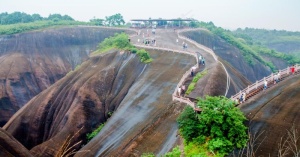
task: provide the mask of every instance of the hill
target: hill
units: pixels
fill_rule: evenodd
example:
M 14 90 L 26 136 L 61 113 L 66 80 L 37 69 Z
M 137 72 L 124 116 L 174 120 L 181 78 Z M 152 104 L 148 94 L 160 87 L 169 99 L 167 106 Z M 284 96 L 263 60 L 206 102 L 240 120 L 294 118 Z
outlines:
M 87 27 L 67 27 L 69 28 L 48 29 L 25 33 L 12 35 L 4 35 L 0 36 L 0 74 L 1 86 L 0 90 L 2 94 L 0 96 L 0 112 L 2 116 L 0 118 L 0 126 L 3 126 L 10 117 L 32 98 L 39 93 L 44 90 L 67 74 L 70 71 L 87 59 L 92 51 L 96 49 L 97 45 L 105 38 L 112 35 L 120 30 L 107 29 Z

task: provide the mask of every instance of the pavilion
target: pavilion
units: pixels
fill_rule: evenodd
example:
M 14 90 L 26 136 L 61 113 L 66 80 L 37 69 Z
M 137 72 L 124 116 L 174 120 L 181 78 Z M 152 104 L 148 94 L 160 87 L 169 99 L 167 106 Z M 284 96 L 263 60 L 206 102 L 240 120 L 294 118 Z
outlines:
M 181 18 L 175 19 L 164 19 L 160 18 L 158 19 L 154 19 L 148 18 L 150 19 L 134 19 L 130 20 L 132 24 L 132 27 L 155 27 L 153 28 L 160 27 L 178 27 L 189 26 L 189 23 L 196 20 L 192 19 L 179 19 Z

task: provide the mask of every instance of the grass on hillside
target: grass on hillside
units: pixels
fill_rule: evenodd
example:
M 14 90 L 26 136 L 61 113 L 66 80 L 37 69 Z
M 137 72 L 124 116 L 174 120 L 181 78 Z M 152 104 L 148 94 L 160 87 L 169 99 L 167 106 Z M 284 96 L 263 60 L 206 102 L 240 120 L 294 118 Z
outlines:
M 207 74 L 207 70 L 204 71 L 203 71 L 200 73 L 196 74 L 196 75 L 193 79 L 189 86 L 188 87 L 187 91 L 186 92 L 187 95 L 191 93 L 194 89 L 196 84 L 200 78 L 201 78 Z
M 79 25 L 86 25 L 90 24 L 86 22 L 72 21 L 67 21 L 61 20 L 59 21 L 45 20 L 43 21 L 38 21 L 27 23 L 22 23 L 6 25 L 0 25 L 0 35 L 7 35 L 19 33 L 25 32 L 27 31 L 36 30 L 49 27 L 58 26 L 62 26 Z

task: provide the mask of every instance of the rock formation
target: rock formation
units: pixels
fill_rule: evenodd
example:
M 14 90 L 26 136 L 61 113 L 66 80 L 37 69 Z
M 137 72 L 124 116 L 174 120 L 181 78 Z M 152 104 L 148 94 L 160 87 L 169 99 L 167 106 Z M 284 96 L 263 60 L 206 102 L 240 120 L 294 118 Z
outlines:
M 12 35 L 4 35 L 0 36 L 0 107 L 0 126 L 3 126 L 10 117 L 33 97 L 60 79 L 66 74 L 87 59 L 89 55 L 104 38 L 112 35 L 116 32 L 120 32 L 120 30 L 109 30 L 101 28 L 85 27 L 65 27 L 67 28 L 49 29 Z

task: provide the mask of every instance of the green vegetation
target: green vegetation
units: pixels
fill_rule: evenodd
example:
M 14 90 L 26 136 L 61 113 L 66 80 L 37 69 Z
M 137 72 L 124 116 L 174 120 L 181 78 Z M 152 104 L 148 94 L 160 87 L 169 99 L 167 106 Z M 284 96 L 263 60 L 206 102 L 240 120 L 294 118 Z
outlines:
M 178 146 L 177 146 L 173 148 L 171 152 L 165 153 L 167 154 L 162 155 L 162 157 L 180 157 L 181 153 L 181 152 Z M 140 156 L 143 157 L 155 157 L 155 154 L 151 153 L 144 153 Z
M 180 157 L 182 153 L 181 152 L 181 151 L 178 146 L 177 146 L 173 148 L 171 152 L 169 152 L 162 156 L 165 157 Z
M 59 14 L 51 14 L 46 18 L 42 17 L 38 14 L 34 14 L 30 15 L 25 13 L 18 12 L 14 12 L 10 14 L 9 14 L 6 12 L 0 14 L 0 24 L 3 25 L 7 25 L 21 23 L 30 23 L 30 22 L 47 20 L 54 21 L 73 21 L 75 20 L 71 17 L 67 15 L 63 15 L 63 16 Z
M 97 19 L 95 18 L 90 20 L 90 22 L 82 22 L 76 21 L 71 17 L 67 15 L 53 14 L 51 14 L 47 17 L 42 17 L 38 14 L 34 14 L 30 15 L 25 13 L 17 12 L 16 12 L 9 14 L 6 12 L 0 14 L 0 35 L 6 35 L 24 32 L 27 31 L 39 29 L 53 26 L 80 25 L 91 25 L 104 26 L 102 25 L 111 26 L 120 26 L 125 24 L 125 22 L 122 15 L 118 13 L 114 15 L 105 17 L 106 19 L 107 20 L 101 19 Z
M 88 141 L 89 141 L 97 135 L 101 130 L 104 126 L 104 123 L 100 124 L 97 128 L 98 129 L 96 129 L 92 132 L 87 134 L 86 137 Z
M 107 38 L 98 45 L 98 51 L 95 52 L 97 53 L 101 53 L 106 52 L 112 49 L 117 48 L 115 49 L 125 50 L 129 50 L 133 47 L 128 40 L 128 35 L 124 33 L 117 33 L 112 37 Z
M 53 26 L 61 26 L 78 25 L 84 25 L 88 24 L 86 22 L 70 21 L 57 21 L 49 20 L 45 20 L 43 21 L 37 21 L 29 23 L 22 23 L 7 25 L 0 25 L 0 35 L 6 35 L 19 33 L 27 31 L 33 30 L 50 27 Z
M 187 91 L 186 92 L 187 95 L 191 93 L 194 89 L 196 84 L 200 78 L 201 78 L 208 73 L 207 72 L 206 70 L 204 71 L 203 71 L 200 73 L 199 73 L 194 77 L 192 81 L 188 87 Z
M 123 33 L 118 34 L 117 32 L 113 37 L 107 38 L 102 42 L 99 44 L 98 49 L 94 54 L 97 54 L 106 52 L 112 49 L 118 49 L 133 52 L 131 53 L 136 53 L 139 57 L 141 62 L 145 63 L 149 63 L 152 62 L 153 59 L 152 59 L 147 51 L 143 49 L 138 49 L 133 46 L 129 41 L 128 38 L 129 38 L 127 34 Z
M 300 32 L 290 32 L 282 30 L 281 31 L 273 30 L 257 29 L 247 28 L 243 30 L 240 28 L 233 32 L 235 36 L 236 37 L 242 39 L 256 51 L 262 54 L 275 57 L 280 58 L 287 61 L 289 64 L 293 64 L 300 63 L 300 59 L 296 54 L 299 54 L 300 49 L 299 46 L 295 46 L 291 49 L 279 49 L 283 51 L 286 53 L 283 53 L 266 47 L 272 47 L 272 45 L 281 44 L 285 44 L 300 45 Z M 290 54 L 285 54 L 287 53 L 292 53 Z M 294 53 L 295 55 L 290 55 Z
M 208 96 L 204 99 L 199 99 L 197 104 L 202 110 L 201 114 L 196 114 L 191 107 L 187 107 L 177 120 L 178 121 L 180 133 L 185 140 L 185 152 L 187 156 L 197 154 L 199 155 L 205 153 L 208 157 L 211 154 L 217 154 L 223 156 L 231 152 L 235 148 L 243 148 L 246 144 L 248 139 L 247 132 L 247 127 L 243 124 L 246 119 L 242 112 L 238 108 L 234 107 L 234 102 L 226 97 L 214 97 Z
M 206 28 L 212 32 L 214 34 L 220 37 L 229 43 L 241 50 L 242 54 L 244 58 L 250 65 L 254 65 L 256 64 L 254 59 L 258 60 L 261 63 L 269 67 L 272 71 L 276 71 L 276 68 L 272 62 L 269 62 L 264 59 L 263 59 L 262 55 L 267 55 L 285 60 L 286 61 L 291 64 L 300 63 L 300 59 L 294 56 L 289 55 L 278 52 L 261 45 L 260 43 L 254 43 L 250 36 L 246 34 L 236 33 L 234 33 L 228 30 L 226 30 L 220 27 L 216 27 L 212 22 L 207 23 L 203 22 L 197 22 L 193 24 L 196 27 L 201 27 Z M 299 37 L 293 37 L 293 39 L 297 39 Z M 266 39 L 261 39 L 264 40 Z

